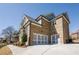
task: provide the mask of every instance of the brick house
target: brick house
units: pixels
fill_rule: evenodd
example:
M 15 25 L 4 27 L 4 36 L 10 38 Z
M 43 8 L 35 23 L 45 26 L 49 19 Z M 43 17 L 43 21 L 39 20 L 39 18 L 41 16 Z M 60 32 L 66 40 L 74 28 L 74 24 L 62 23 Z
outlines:
M 20 29 L 20 33 L 19 38 L 21 42 L 21 37 L 24 31 L 25 34 L 26 32 L 27 38 L 27 43 L 26 41 L 27 45 L 34 45 L 49 44 L 63 44 L 67 42 L 65 41 L 69 39 L 69 23 L 70 23 L 67 13 L 63 13 L 57 16 L 55 16 L 52 12 L 51 14 L 43 15 L 38 16 L 36 19 L 34 19 L 29 16 L 25 15 L 21 24 Z
M 71 33 L 71 36 L 73 43 L 79 43 L 79 30 L 75 31 L 77 32 Z

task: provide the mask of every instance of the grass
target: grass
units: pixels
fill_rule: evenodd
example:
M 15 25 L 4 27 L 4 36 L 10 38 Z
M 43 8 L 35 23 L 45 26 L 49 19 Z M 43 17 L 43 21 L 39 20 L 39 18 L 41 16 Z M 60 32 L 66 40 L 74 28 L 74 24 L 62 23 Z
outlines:
M 0 48 L 1 48 L 7 45 L 7 43 L 0 43 Z
M 0 49 L 0 55 L 12 55 L 12 53 L 9 47 L 5 46 L 1 48 Z

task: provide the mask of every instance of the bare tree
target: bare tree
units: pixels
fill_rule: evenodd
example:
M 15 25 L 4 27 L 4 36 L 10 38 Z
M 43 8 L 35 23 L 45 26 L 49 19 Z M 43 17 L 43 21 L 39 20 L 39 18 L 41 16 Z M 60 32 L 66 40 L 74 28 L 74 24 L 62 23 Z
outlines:
M 11 41 L 12 39 L 13 34 L 18 32 L 11 26 L 8 27 L 2 30 L 2 36 L 3 34 L 5 38 Z

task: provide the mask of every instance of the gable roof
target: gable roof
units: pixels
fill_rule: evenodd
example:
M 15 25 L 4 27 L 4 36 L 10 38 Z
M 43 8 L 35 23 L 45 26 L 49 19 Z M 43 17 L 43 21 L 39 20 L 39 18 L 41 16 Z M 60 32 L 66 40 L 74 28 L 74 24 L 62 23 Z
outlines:
M 49 20 L 49 21 L 55 18 L 55 17 L 54 13 L 48 13 L 50 14 L 41 15 L 43 16 Z
M 41 25 L 36 21 L 40 19 L 37 18 L 43 17 L 47 19 L 46 20 L 54 22 L 52 21 L 54 21 L 58 18 L 62 17 L 63 15 L 65 17 L 67 22 L 70 23 L 69 18 L 66 12 L 65 12 L 61 14 L 57 16 L 56 16 L 52 13 L 41 15 L 35 19 L 34 19 L 31 17 L 27 15 L 24 15 L 24 18 L 21 24 L 22 27 L 23 25 L 26 20 L 25 18 L 26 18 L 30 21 L 39 25 Z
M 61 14 L 57 16 L 52 20 L 51 21 L 55 20 L 63 16 L 63 17 L 67 18 L 65 20 L 69 23 L 70 23 L 69 18 L 67 12 L 63 12 L 65 13 L 61 13 Z
M 23 21 L 21 23 L 22 26 L 26 20 L 25 18 L 27 18 L 27 19 L 32 21 L 35 20 L 31 17 L 27 15 L 24 15 Z
M 69 18 L 67 12 L 65 12 L 61 14 L 69 21 L 70 24 Z
M 24 28 L 25 25 L 31 22 L 32 23 L 42 26 L 36 21 L 34 21 L 36 20 L 31 17 L 27 15 L 24 15 L 23 22 L 22 20 L 21 27 L 19 28 Z M 28 19 L 28 20 L 24 25 L 24 22 Z M 26 17 L 27 19 L 25 19 Z
M 39 17 L 43 17 L 47 19 L 49 21 L 55 18 L 55 17 L 54 13 L 48 13 L 50 14 L 45 14 L 38 16 L 35 20 L 37 21 Z

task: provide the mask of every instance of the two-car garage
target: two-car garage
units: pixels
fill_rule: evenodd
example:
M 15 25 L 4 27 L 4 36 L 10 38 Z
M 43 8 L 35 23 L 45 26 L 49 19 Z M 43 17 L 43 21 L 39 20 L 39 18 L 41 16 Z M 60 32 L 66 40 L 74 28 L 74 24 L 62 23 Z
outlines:
M 48 35 L 38 34 L 34 33 L 33 36 L 32 44 L 35 45 L 39 45 L 48 44 Z
M 46 35 L 34 33 L 33 36 L 32 45 L 43 45 L 48 44 L 48 35 Z M 58 44 L 58 40 L 59 36 L 57 35 L 51 35 L 51 44 Z

